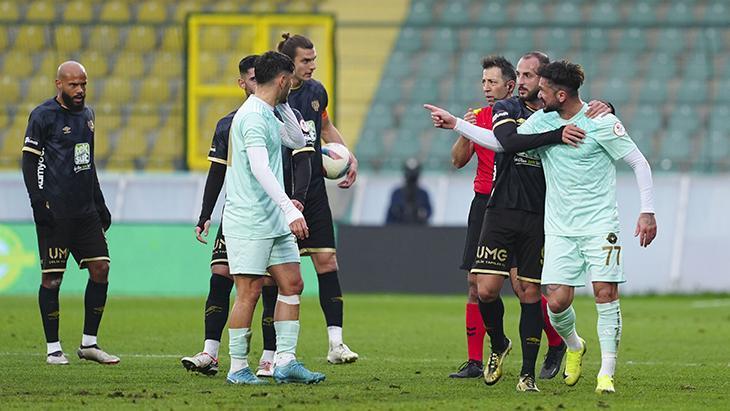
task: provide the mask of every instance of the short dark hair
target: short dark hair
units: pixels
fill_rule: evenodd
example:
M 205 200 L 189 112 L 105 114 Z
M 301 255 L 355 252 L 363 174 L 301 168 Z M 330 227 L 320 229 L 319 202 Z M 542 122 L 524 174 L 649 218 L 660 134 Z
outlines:
M 255 68 L 256 61 L 259 55 L 253 54 L 254 55 L 249 55 L 240 60 L 238 67 L 239 67 L 239 72 L 242 77 L 247 73 L 250 68 Z
M 516 81 L 516 72 L 514 66 L 505 57 L 501 56 L 495 56 L 491 55 L 485 57 L 482 61 L 482 67 L 484 70 L 496 67 L 500 69 L 502 76 L 505 81 L 510 81 L 508 80 Z
M 539 68 L 537 74 L 543 78 L 549 81 L 552 85 L 565 91 L 571 96 L 578 96 L 578 90 L 583 83 L 585 78 L 583 69 L 580 65 L 569 62 L 565 60 L 560 60 Z
M 542 67 L 546 66 L 546 65 L 550 64 L 550 60 L 547 54 L 541 51 L 535 50 L 524 54 L 521 58 L 523 59 L 530 58 L 536 58 L 539 62 L 539 66 Z
M 296 48 L 309 49 L 313 49 L 314 45 L 312 41 L 308 38 L 304 36 L 298 34 L 292 35 L 287 32 L 282 34 L 283 40 L 278 43 L 277 50 L 282 53 L 294 60 L 296 55 Z
M 274 79 L 283 72 L 291 74 L 294 72 L 294 63 L 289 57 L 281 53 L 274 51 L 268 51 L 257 58 L 255 64 L 255 71 L 257 82 L 259 85 L 268 83 Z

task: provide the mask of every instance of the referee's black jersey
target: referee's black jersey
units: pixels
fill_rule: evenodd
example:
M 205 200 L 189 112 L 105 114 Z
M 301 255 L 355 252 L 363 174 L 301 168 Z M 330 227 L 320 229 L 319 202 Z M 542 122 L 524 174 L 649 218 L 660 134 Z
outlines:
M 312 169 L 309 193 L 317 194 L 316 189 L 320 186 L 324 189 L 324 177 L 322 171 L 321 140 L 322 132 L 322 120 L 327 117 L 328 95 L 323 85 L 317 80 L 311 79 L 303 82 L 298 88 L 291 90 L 288 99 L 289 103 L 292 108 L 300 111 L 309 128 L 314 130 L 316 133 L 313 144 L 315 154 L 311 156 L 311 167 Z
M 545 194 L 546 188 L 544 174 L 540 158 L 534 156 L 524 153 L 497 153 L 495 157 L 496 181 L 487 207 L 522 210 L 542 214 L 544 213 Z M 519 97 L 515 96 L 508 99 L 498 101 L 493 107 L 492 121 L 493 125 L 492 129 L 497 133 L 498 128 L 502 127 L 515 128 L 521 124 L 534 112 Z
M 30 114 L 22 151 L 27 151 L 40 156 L 37 173 L 39 190 L 41 189 L 52 211 L 57 218 L 72 218 L 97 212 L 94 200 L 95 181 L 94 150 L 94 125 L 95 116 L 92 109 L 85 107 L 80 111 L 74 112 L 62 107 L 54 97 L 37 106 Z

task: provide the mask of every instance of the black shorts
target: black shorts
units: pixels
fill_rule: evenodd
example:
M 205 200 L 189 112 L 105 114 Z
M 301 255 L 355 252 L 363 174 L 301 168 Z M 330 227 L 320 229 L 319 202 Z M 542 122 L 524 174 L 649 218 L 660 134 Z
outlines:
M 228 266 L 227 251 L 225 241 L 223 234 L 222 222 L 218 229 L 213 248 L 212 253 L 211 261 L 210 266 L 219 264 Z
M 68 257 L 70 253 L 81 269 L 87 268 L 87 263 L 94 261 L 110 261 L 106 238 L 98 214 L 95 213 L 76 218 L 56 218 L 54 227 L 36 226 L 39 251 L 42 273 L 63 273 L 66 269 Z
M 468 218 L 467 232 L 462 262 L 460 269 L 468 271 L 472 269 L 475 260 L 478 243 L 489 199 L 489 194 L 476 193 L 471 203 Z
M 544 234 L 544 215 L 519 210 L 488 208 L 484 220 L 484 225 L 481 232 L 474 265 L 470 273 L 477 274 L 488 274 L 509 276 L 509 271 L 515 262 L 518 269 L 517 279 L 540 284 L 543 260 Z
M 298 240 L 298 245 L 301 255 L 308 255 L 313 253 L 326 252 L 332 253 L 336 252 L 333 220 L 332 215 L 324 185 L 312 192 L 308 193 L 307 200 L 304 209 L 303 214 L 309 230 L 309 237 L 303 240 Z

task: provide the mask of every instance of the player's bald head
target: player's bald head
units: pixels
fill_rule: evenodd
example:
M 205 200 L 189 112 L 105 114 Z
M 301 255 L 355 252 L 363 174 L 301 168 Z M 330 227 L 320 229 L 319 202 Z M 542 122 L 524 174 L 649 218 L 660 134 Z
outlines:
M 86 71 L 83 65 L 73 60 L 71 60 L 64 62 L 58 66 L 56 80 L 63 80 L 71 78 L 86 77 Z

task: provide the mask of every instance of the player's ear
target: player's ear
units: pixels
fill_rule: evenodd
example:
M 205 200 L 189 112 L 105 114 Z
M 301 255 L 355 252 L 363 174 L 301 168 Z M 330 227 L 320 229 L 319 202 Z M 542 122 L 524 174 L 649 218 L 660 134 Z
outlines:
M 508 95 L 512 95 L 513 92 L 516 84 L 517 83 L 513 80 L 509 80 L 507 83 L 508 91 Z

